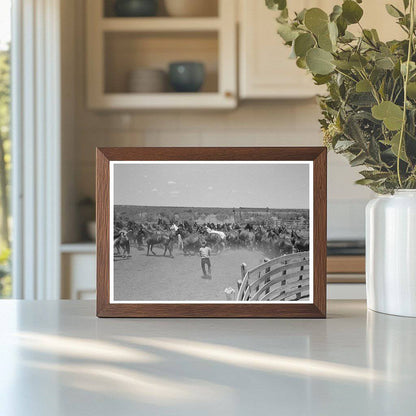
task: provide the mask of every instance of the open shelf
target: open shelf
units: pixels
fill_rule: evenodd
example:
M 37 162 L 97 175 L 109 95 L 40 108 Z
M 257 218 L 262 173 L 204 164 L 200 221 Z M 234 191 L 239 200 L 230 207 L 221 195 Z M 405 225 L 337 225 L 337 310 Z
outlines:
M 185 32 L 190 31 L 215 31 L 219 30 L 221 22 L 219 18 L 214 17 L 196 18 L 176 18 L 166 17 L 144 18 L 123 18 L 116 17 L 112 18 L 106 18 L 101 20 L 100 25 L 103 31 L 114 31 L 123 32 L 127 31 L 146 32 L 156 32 L 177 31 L 181 31 Z
M 205 9 L 204 16 L 209 17 L 218 17 L 219 8 L 218 6 L 220 0 L 193 0 L 203 2 L 202 6 L 206 8 Z M 116 0 L 104 0 L 102 9 L 101 14 L 102 17 L 107 18 L 116 17 L 115 10 L 115 6 Z M 165 4 L 165 0 L 159 0 L 158 5 L 157 18 L 162 16 L 167 17 L 174 19 L 174 16 L 169 16 L 168 9 Z M 128 17 L 123 17 L 124 20 L 132 19 L 134 18 Z M 146 19 L 154 19 L 154 17 L 146 17 Z M 94 0 L 98 2 L 103 0 Z M 197 17 L 204 17 L 202 16 L 194 16 Z M 190 17 L 186 19 L 191 19 Z M 228 0 L 226 1 L 232 1 Z
M 126 32 L 118 33 L 113 32 L 105 34 L 104 47 L 105 66 L 104 64 L 105 80 L 104 90 L 106 94 L 123 93 L 131 94 L 128 89 L 128 78 L 131 71 L 140 68 L 148 68 L 164 70 L 167 78 L 169 64 L 176 61 L 195 61 L 204 63 L 206 75 L 201 91 L 189 95 L 198 95 L 202 93 L 213 93 L 218 92 L 218 41 L 216 33 L 183 33 L 179 32 L 147 33 Z M 157 94 L 173 94 L 174 92 L 170 86 L 166 84 L 166 91 Z M 184 98 L 182 93 L 177 98 Z
M 236 14 L 234 2 L 229 0 L 214 0 L 218 10 L 215 17 L 167 17 L 163 10 L 155 17 L 114 17 L 114 0 L 87 0 L 87 102 L 89 108 L 102 110 L 135 109 L 224 109 L 236 108 L 237 103 L 236 42 L 236 30 L 229 29 L 236 26 Z M 128 81 L 130 72 L 143 68 L 162 70 L 168 75 L 169 63 L 182 61 L 200 62 L 204 64 L 206 76 L 201 90 L 194 93 L 177 93 L 168 85 L 155 93 L 143 93 L 129 92 Z M 143 91 L 150 90 L 141 86 L 137 89 Z
M 113 108 L 129 110 L 130 109 L 219 109 L 228 109 L 235 108 L 233 97 L 221 96 L 216 93 L 171 93 L 143 94 L 125 93 L 123 94 L 104 94 L 101 99 L 99 104 L 100 108 L 107 109 Z

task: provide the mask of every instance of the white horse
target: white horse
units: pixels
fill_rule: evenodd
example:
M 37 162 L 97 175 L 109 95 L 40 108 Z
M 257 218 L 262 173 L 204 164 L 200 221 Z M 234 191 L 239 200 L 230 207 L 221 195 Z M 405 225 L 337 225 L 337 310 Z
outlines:
M 222 241 L 225 242 L 226 238 L 226 234 L 224 232 L 210 229 L 209 227 L 206 227 L 206 231 L 210 234 L 215 234 L 219 235 Z

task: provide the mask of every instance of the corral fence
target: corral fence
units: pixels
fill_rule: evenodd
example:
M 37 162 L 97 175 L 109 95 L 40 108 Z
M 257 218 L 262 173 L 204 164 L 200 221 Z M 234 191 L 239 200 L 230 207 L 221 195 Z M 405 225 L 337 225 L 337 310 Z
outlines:
M 245 262 L 241 266 L 241 280 L 238 280 L 238 288 L 237 301 L 295 301 L 309 296 L 309 252 L 303 252 L 270 259 L 265 259 L 264 263 L 248 271 Z

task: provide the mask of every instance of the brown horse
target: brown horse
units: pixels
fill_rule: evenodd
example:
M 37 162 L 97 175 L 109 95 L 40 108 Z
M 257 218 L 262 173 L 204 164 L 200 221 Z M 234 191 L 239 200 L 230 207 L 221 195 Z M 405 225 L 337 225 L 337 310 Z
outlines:
M 173 244 L 175 237 L 175 232 L 168 232 L 158 231 L 151 234 L 146 240 L 147 244 L 147 256 L 149 256 L 150 251 L 153 255 L 157 255 L 153 250 L 153 245 L 160 245 L 164 247 L 164 252 L 163 256 L 166 256 L 167 251 L 169 251 L 170 257 L 173 258 Z
M 132 230 L 128 230 L 130 231 L 121 231 L 116 237 L 114 241 L 114 251 L 117 251 L 117 254 L 122 256 L 124 258 L 128 257 L 130 254 L 130 235 L 132 234 Z M 121 250 L 123 250 L 123 252 L 121 255 Z
M 184 255 L 191 255 L 189 254 L 195 255 L 199 249 L 201 243 L 202 237 L 200 234 L 186 231 L 182 229 L 179 229 L 176 234 L 181 235 L 182 239 L 183 249 Z

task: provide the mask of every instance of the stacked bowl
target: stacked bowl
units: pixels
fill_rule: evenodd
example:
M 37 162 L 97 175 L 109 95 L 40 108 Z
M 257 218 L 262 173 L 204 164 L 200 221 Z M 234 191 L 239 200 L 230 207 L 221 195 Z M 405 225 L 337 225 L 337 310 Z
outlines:
M 159 93 L 167 91 L 167 76 L 165 71 L 159 69 L 143 68 L 139 68 L 134 70 L 129 73 L 128 82 L 128 91 L 132 93 Z

